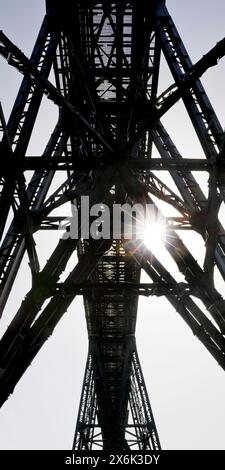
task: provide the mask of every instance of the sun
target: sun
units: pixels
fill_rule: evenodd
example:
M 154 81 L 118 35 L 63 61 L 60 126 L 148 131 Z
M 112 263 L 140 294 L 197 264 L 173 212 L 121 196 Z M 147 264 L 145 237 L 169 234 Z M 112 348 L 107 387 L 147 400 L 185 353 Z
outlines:
M 165 249 L 165 229 L 164 224 L 160 221 L 151 221 L 145 224 L 143 241 L 147 248 L 151 250 L 154 254 L 160 254 L 163 249 Z

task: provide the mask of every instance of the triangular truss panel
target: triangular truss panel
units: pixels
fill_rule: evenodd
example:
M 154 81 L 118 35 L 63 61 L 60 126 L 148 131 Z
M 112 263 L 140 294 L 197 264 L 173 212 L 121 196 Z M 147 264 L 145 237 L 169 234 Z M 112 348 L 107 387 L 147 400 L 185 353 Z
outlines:
M 215 264 L 225 281 L 225 231 L 217 216 L 225 196 L 224 160 L 225 155 L 223 130 L 199 78 L 225 54 L 225 39 L 220 42 L 193 65 L 163 0 L 148 1 L 70 0 L 63 2 L 47 0 L 45 17 L 30 59 L 0 31 L 0 54 L 24 77 L 7 124 L 0 107 L 1 159 L 0 190 L 0 306 L 2 315 L 25 253 L 28 257 L 32 286 L 0 341 L 0 405 L 4 403 L 40 349 L 52 333 L 76 295 L 83 295 L 89 341 L 89 349 L 73 448 L 79 450 L 98 449 L 160 449 L 160 443 L 136 348 L 135 333 L 139 295 L 165 296 L 212 356 L 225 370 L 225 301 L 213 282 Z M 106 203 L 111 211 L 115 204 L 151 205 L 153 216 L 163 221 L 167 235 L 165 245 L 182 278 L 182 283 L 157 259 L 156 254 L 137 238 L 116 237 L 110 228 L 110 236 L 86 239 L 84 226 L 91 220 L 82 216 L 84 196 L 89 198 L 89 206 Z M 183 102 L 206 158 L 183 158 L 161 120 L 179 100 Z M 27 151 L 43 95 L 53 102 L 58 112 L 57 123 L 42 154 L 30 156 Z M 34 235 L 40 230 L 57 230 L 63 228 L 57 245 L 41 270 Z M 180 236 L 180 230 L 195 230 L 205 242 L 205 262 L 200 266 Z M 172 85 L 159 96 L 157 91 L 162 53 L 170 69 Z M 194 175 L 197 170 L 209 174 L 208 196 L 206 197 Z M 60 277 L 76 249 L 79 261 L 62 283 Z M 157 201 L 164 202 L 177 214 L 169 218 L 161 213 Z M 172 190 L 161 175 L 162 170 L 171 176 L 176 189 Z M 141 268 L 149 275 L 149 283 L 140 283 Z M 97 225 L 104 226 L 104 210 L 100 224 L 96 222 L 98 213 L 90 215 Z M 78 213 L 78 224 L 74 235 L 73 216 Z M 28 170 L 34 173 L 27 184 L 24 176 Z M 71 203 L 71 217 L 65 214 L 64 207 Z M 50 71 L 54 72 L 54 82 L 49 79 Z

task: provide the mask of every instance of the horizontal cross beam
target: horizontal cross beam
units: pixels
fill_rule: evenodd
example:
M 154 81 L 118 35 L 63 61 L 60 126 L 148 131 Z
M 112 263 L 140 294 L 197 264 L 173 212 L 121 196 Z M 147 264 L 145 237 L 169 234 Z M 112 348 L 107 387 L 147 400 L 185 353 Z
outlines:
M 136 284 L 124 282 L 116 283 L 105 282 L 101 283 L 86 283 L 88 282 L 80 284 L 67 286 L 66 291 L 63 287 L 63 284 L 57 283 L 56 289 L 63 293 L 64 297 L 66 294 L 71 295 L 71 293 L 78 295 L 88 295 L 94 288 L 94 296 L 96 297 L 103 294 L 112 296 L 131 295 L 135 295 L 152 296 L 150 295 L 160 296 L 173 294 L 177 294 L 177 287 L 167 284 L 163 282 L 142 283 Z M 182 292 L 182 295 L 190 291 L 189 285 L 185 283 L 178 284 L 179 292 Z
M 9 156 L 6 162 L 4 162 L 4 168 L 0 169 L 3 175 L 12 175 L 13 172 L 18 172 L 32 170 L 41 170 L 68 171 L 79 170 L 84 173 L 95 169 L 98 170 L 104 169 L 108 165 L 112 163 L 111 159 L 107 160 L 103 160 L 95 158 L 91 159 L 76 160 L 74 156 L 63 158 L 49 158 L 38 156 L 27 156 L 22 159 L 13 159 Z M 187 158 L 177 159 L 175 158 L 167 161 L 160 158 L 154 158 L 150 159 L 128 159 L 121 162 L 122 165 L 126 164 L 131 169 L 138 171 L 152 170 L 157 171 L 163 171 L 182 170 L 182 172 L 189 171 L 211 171 L 215 166 L 215 162 L 211 163 L 207 160 L 199 158 Z M 117 159 L 119 166 L 120 162 Z

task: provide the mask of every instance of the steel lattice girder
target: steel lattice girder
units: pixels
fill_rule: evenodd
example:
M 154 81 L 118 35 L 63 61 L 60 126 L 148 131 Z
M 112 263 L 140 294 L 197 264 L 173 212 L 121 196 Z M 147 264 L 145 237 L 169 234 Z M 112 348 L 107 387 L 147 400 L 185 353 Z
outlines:
M 122 366 L 122 379 L 120 382 L 118 409 L 109 411 L 107 398 L 109 393 L 107 386 L 107 379 L 103 371 L 101 371 L 99 359 L 100 347 L 93 338 L 91 339 L 81 397 L 76 430 L 73 445 L 73 450 L 89 450 L 94 448 L 107 449 L 127 450 L 126 438 L 130 448 L 135 445 L 141 450 L 160 450 L 160 444 L 142 372 L 140 362 L 138 356 L 134 337 L 127 337 L 126 342 L 122 345 L 125 349 L 124 362 Z M 102 389 L 102 394 L 106 394 L 106 399 L 99 400 L 98 397 L 100 392 L 99 387 Z M 127 407 L 134 423 L 128 422 Z M 114 415 L 114 427 L 108 424 Z M 117 347 L 121 347 L 120 343 Z
M 214 260 L 225 278 L 224 253 L 224 231 L 217 218 L 220 201 L 224 198 L 224 164 L 223 131 L 199 79 L 203 73 L 225 54 L 225 39 L 219 43 L 193 66 L 163 0 L 140 6 L 138 2 L 68 2 L 68 9 L 62 11 L 59 3 L 47 0 L 47 12 L 30 61 L 1 31 L 0 36 L 0 52 L 10 64 L 25 75 L 7 127 L 1 110 L 2 151 L 6 162 L 2 169 L 0 203 L 4 209 L 1 230 L 3 232 L 11 204 L 15 215 L 3 240 L 0 250 L 1 308 L 5 305 L 25 251 L 29 254 L 33 285 L 0 342 L 1 361 L 0 366 L 0 404 L 4 402 L 32 360 L 45 342 L 76 295 L 83 293 L 89 338 L 98 333 L 100 340 L 93 348 L 88 360 L 83 391 L 87 400 L 93 404 L 92 423 L 98 413 L 103 420 L 104 401 L 91 376 L 96 367 L 100 370 L 109 401 L 108 412 L 112 418 L 116 406 L 120 401 L 120 392 L 124 378 L 132 382 L 133 395 L 129 397 L 133 422 L 139 425 L 142 420 L 137 411 L 146 401 L 140 380 L 142 375 L 134 344 L 131 369 L 121 369 L 125 357 L 124 348 L 119 347 L 118 336 L 124 345 L 128 329 L 134 337 L 139 293 L 143 292 L 139 280 L 142 267 L 152 279 L 154 285 L 144 289 L 146 294 L 165 295 L 202 343 L 224 369 L 225 341 L 220 332 L 200 309 L 191 296 L 200 298 L 223 331 L 224 315 L 224 301 L 213 285 Z M 91 203 L 107 201 L 149 200 L 149 192 L 173 206 L 181 213 L 181 217 L 172 220 L 183 228 L 188 224 L 206 239 L 206 256 L 203 271 L 178 236 L 174 234 L 173 250 L 167 246 L 187 282 L 179 284 L 148 250 L 137 244 L 124 244 L 112 240 L 88 244 L 67 238 L 60 241 L 43 270 L 39 273 L 39 266 L 32 233 L 55 221 L 49 215 L 53 209 L 76 197 L 78 202 L 81 195 L 89 195 Z M 207 159 L 183 159 L 160 122 L 160 118 L 182 97 Z M 59 119 L 43 155 L 39 157 L 25 156 L 43 93 L 59 107 Z M 157 89 L 161 51 L 163 51 L 176 83 L 157 98 Z M 209 171 L 209 198 L 205 198 L 192 174 L 194 170 Z M 78 246 L 79 262 L 63 284 L 57 283 L 71 255 Z M 176 194 L 150 171 L 167 169 L 172 176 L 181 196 Z M 51 194 L 51 185 L 55 171 L 65 171 L 65 182 Z M 28 169 L 36 170 L 26 191 L 21 174 Z M 54 67 L 56 87 L 47 79 L 53 63 Z M 159 151 L 161 159 L 151 158 L 153 141 Z M 155 437 L 148 448 L 159 448 L 157 432 L 154 424 Z M 125 440 L 114 419 L 116 440 Z M 139 427 L 139 448 L 144 448 L 145 437 Z M 93 429 L 89 433 L 88 449 L 94 445 Z M 80 412 L 85 420 L 87 409 L 81 404 Z M 200 230 L 197 219 L 200 215 L 205 222 Z M 125 412 L 129 398 L 126 393 L 123 400 Z M 104 442 L 106 431 L 102 423 L 101 438 Z M 83 447 L 81 435 L 74 445 Z M 5 207 L 4 203 L 6 193 L 10 195 Z M 49 304 L 41 311 L 46 299 Z M 21 217 L 25 217 L 25 225 L 21 224 Z

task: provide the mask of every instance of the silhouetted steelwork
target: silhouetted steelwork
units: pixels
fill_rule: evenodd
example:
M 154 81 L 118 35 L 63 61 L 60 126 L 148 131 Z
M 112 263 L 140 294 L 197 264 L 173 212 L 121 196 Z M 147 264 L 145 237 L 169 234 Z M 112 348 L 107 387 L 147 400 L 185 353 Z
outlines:
M 46 0 L 47 11 L 30 60 L 0 31 L 0 54 L 24 76 L 17 98 L 7 125 L 0 107 L 1 154 L 0 197 L 0 235 L 2 239 L 0 251 L 1 315 L 7 301 L 25 252 L 29 258 L 32 286 L 0 341 L 0 405 L 4 403 L 31 362 L 48 338 L 76 295 L 83 295 L 89 340 L 89 349 L 73 449 L 160 449 L 160 444 L 136 349 L 135 330 L 139 295 L 164 295 L 219 364 L 225 369 L 225 302 L 215 287 L 213 277 L 215 263 L 225 280 L 225 232 L 218 218 L 220 205 L 225 196 L 224 136 L 223 131 L 199 78 L 225 54 L 225 38 L 193 65 L 163 0 L 148 1 L 70 0 L 63 2 Z M 151 204 L 158 215 L 159 211 L 151 196 L 156 197 L 175 208 L 180 216 L 164 218 L 168 233 L 166 247 L 185 280 L 179 284 L 148 248 L 138 240 L 85 240 L 69 238 L 69 222 L 65 215 L 51 215 L 52 211 L 70 200 L 80 210 L 81 198 L 84 194 L 90 197 L 90 206 L 96 203 L 134 203 Z M 169 109 L 182 98 L 207 159 L 182 157 L 160 120 Z M 43 95 L 47 96 L 59 109 L 58 121 L 42 156 L 26 154 Z M 63 221 L 67 227 L 67 235 L 62 238 L 41 271 L 33 234 L 39 230 L 56 230 Z M 200 267 L 176 232 L 189 229 L 195 230 L 204 238 L 206 247 L 204 266 Z M 165 56 L 175 83 L 158 97 L 157 93 L 161 52 Z M 191 171 L 206 171 L 209 175 L 209 193 L 206 199 Z M 78 254 L 78 263 L 63 283 L 58 281 L 75 249 Z M 169 171 L 177 188 L 175 193 L 153 171 Z M 53 178 L 59 170 L 65 181 L 52 189 Z M 141 268 L 148 274 L 152 283 L 140 284 Z M 24 174 L 28 169 L 35 172 L 26 186 Z M 158 149 L 159 158 L 152 158 L 152 144 Z M 200 299 L 208 314 L 201 310 L 194 298 Z M 48 77 L 53 68 L 55 77 L 55 86 Z

